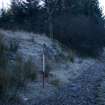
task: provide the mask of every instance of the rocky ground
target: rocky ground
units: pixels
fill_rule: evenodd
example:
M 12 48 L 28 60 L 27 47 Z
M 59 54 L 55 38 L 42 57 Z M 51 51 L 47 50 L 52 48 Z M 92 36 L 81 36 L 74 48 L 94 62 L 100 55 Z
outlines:
M 97 62 L 97 63 L 89 67 L 88 70 L 83 73 L 77 78 L 66 86 L 65 86 L 59 90 L 57 94 L 55 95 L 57 96 L 51 97 L 36 104 L 32 104 L 35 105 L 96 105 L 97 103 L 97 88 L 100 83 L 105 75 L 105 65 L 102 63 L 98 61 Z M 104 105 L 103 103 L 102 105 Z
M 95 61 L 97 62 L 92 65 L 77 78 L 72 81 L 71 81 L 67 84 L 64 86 L 59 88 L 56 92 L 56 93 L 51 96 L 48 97 L 44 99 L 41 99 L 39 102 L 38 99 L 33 98 L 32 100 L 27 100 L 23 102 L 21 101 L 22 102 L 16 101 L 15 103 L 7 104 L 8 105 L 105 105 L 104 103 L 99 104 L 99 100 L 96 99 L 100 98 L 98 96 L 98 92 L 100 85 L 100 84 L 105 76 L 105 67 L 104 63 L 100 61 Z M 0 105 L 4 105 L 6 104 L 2 104 Z M 45 93 L 44 93 L 45 95 L 47 94 Z

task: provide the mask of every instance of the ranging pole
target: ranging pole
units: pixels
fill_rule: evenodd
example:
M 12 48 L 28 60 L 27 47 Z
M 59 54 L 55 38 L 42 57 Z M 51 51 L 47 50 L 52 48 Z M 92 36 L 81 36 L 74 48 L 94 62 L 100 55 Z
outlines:
M 45 44 L 43 44 L 43 52 L 42 56 L 43 62 L 43 89 L 45 85 Z

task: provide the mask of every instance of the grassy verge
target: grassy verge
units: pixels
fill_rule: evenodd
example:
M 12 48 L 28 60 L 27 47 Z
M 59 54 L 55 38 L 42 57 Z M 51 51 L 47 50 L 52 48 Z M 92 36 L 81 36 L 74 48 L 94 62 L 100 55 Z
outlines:
M 7 48 L 4 43 L 4 38 L 2 34 L 0 32 L 0 100 L 4 99 L 8 100 L 13 97 L 16 96 L 18 89 L 25 86 L 25 85 L 28 81 L 32 81 L 36 79 L 37 79 L 37 68 L 34 63 L 33 64 L 31 57 L 28 61 L 24 61 L 21 56 L 16 55 L 16 60 L 15 60 L 11 62 L 11 60 L 9 58 L 9 53 L 11 52 L 16 53 L 17 49 L 18 49 L 18 45 L 16 43 L 12 42 L 12 44 L 10 44 L 10 48 Z

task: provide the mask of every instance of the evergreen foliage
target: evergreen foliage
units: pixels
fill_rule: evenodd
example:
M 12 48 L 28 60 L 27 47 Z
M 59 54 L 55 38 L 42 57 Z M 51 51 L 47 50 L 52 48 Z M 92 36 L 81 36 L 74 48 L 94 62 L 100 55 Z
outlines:
M 31 31 L 39 33 L 45 33 L 48 35 L 52 33 L 53 37 L 69 47 L 73 47 L 72 48 L 77 50 L 77 51 L 89 54 L 95 53 L 101 50 L 105 44 L 105 35 L 104 22 L 105 24 L 104 18 L 103 18 L 101 9 L 99 8 L 99 4 L 98 0 L 40 0 L 43 1 L 43 5 L 39 5 L 39 0 L 29 0 L 23 1 L 17 0 L 13 0 L 12 3 L 11 8 L 6 12 L 4 11 L 0 19 L 0 26 L 1 28 L 12 29 L 20 29 L 28 31 Z

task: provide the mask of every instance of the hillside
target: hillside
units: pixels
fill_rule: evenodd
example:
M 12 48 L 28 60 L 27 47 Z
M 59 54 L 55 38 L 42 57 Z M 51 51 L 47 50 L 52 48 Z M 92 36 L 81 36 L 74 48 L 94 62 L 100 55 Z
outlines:
M 36 78 L 32 77 L 35 75 L 31 75 L 32 81 L 31 81 L 26 78 L 25 84 L 24 87 L 20 86 L 20 87 L 16 89 L 17 92 L 13 94 L 16 94 L 15 101 L 11 100 L 14 101 L 11 103 L 21 103 L 22 105 L 28 103 L 32 103 L 28 105 L 30 105 L 34 102 L 35 103 L 41 102 L 41 100 L 46 100 L 51 97 L 55 97 L 58 92 L 59 94 L 59 89 L 60 89 L 65 86 L 71 85 L 75 85 L 76 87 L 74 88 L 78 88 L 77 84 L 73 83 L 72 82 L 76 80 L 82 76 L 82 74 L 86 85 L 88 83 L 87 80 L 84 79 L 89 77 L 84 77 L 89 71 L 91 76 L 92 74 L 90 73 L 97 68 L 97 73 L 99 68 L 103 70 L 103 68 L 104 68 L 98 59 L 97 60 L 92 58 L 82 58 L 76 55 L 76 53 L 70 49 L 63 46 L 58 42 L 56 40 L 52 40 L 43 34 L 41 35 L 27 32 L 19 31 L 7 31 L 1 30 L 0 32 L 3 37 L 3 42 L 5 46 L 9 49 L 11 49 L 12 46 L 12 50 L 9 54 L 9 61 L 13 63 L 17 63 L 17 57 L 19 57 L 20 67 L 21 70 L 21 65 L 26 63 L 26 68 L 22 69 L 26 73 L 28 68 L 28 73 L 30 73 L 30 70 L 33 70 L 32 73 L 37 73 L 35 74 Z M 45 62 L 46 66 L 45 71 L 46 69 L 45 87 L 43 89 L 42 70 L 42 58 L 43 48 L 43 44 L 47 45 L 46 46 L 45 51 Z M 15 68 L 14 69 L 14 76 L 17 72 L 17 70 L 20 74 L 22 73 L 19 69 Z M 15 91 L 10 90 L 10 92 L 9 97 L 13 97 L 12 96 L 11 94 Z M 11 68 L 8 68 L 9 72 L 12 70 L 13 66 L 10 66 Z M 90 81 L 91 81 L 91 77 L 89 76 Z M 94 74 L 92 75 L 98 75 L 96 74 L 98 73 Z M 93 79 L 95 82 L 95 77 Z M 85 89 L 83 93 L 85 94 Z M 7 98 L 10 100 L 12 98 Z M 66 92 L 63 94 L 66 95 Z M 93 68 L 92 70 L 91 72 L 91 68 Z M 51 105 L 55 105 L 55 104 L 51 104 Z M 72 105 L 76 105 L 78 104 L 74 104 Z M 82 82 L 81 80 L 80 85 Z M 42 105 L 42 102 L 41 104 L 38 105 Z M 19 78 L 20 77 L 16 78 L 19 79 Z M 59 104 L 57 104 L 57 105 L 61 105 Z M 66 105 L 68 104 L 63 104 Z M 15 71 L 16 69 L 16 73 Z

